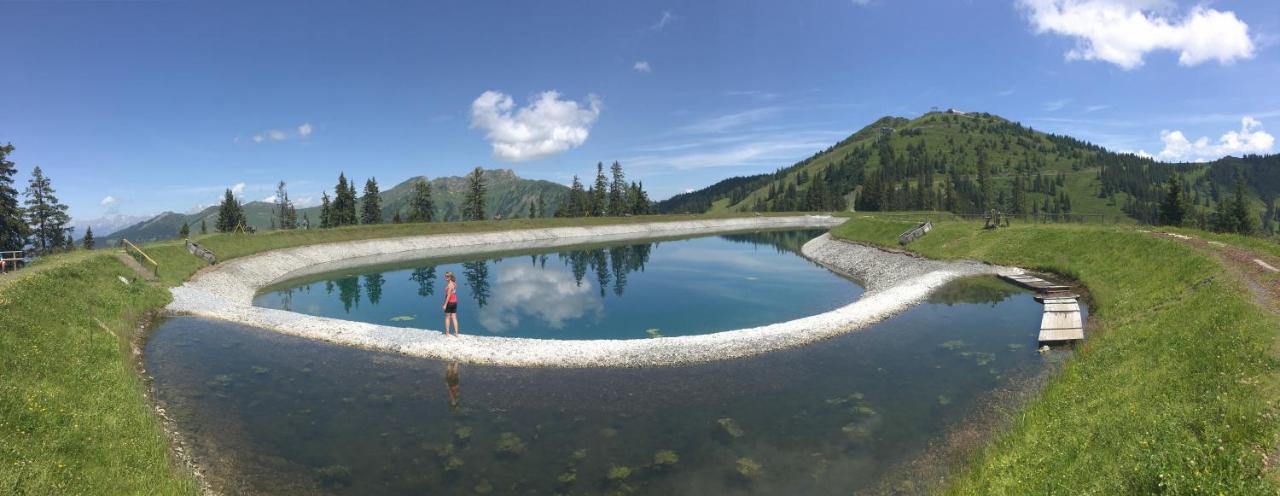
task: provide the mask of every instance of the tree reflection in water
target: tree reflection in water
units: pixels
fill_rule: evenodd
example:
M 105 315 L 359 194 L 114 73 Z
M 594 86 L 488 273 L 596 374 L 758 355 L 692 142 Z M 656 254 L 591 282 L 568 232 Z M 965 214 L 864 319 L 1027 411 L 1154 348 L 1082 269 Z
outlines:
M 479 307 L 483 308 L 487 303 L 490 294 L 489 279 L 489 273 L 486 261 L 481 260 L 461 264 L 463 267 L 463 274 L 470 288 L 472 295 Z
M 425 297 L 430 296 L 434 294 L 434 284 L 436 277 L 436 267 L 433 266 L 415 268 L 410 275 L 410 279 L 418 284 L 417 295 Z
M 385 282 L 385 277 L 380 273 L 375 274 L 368 274 L 364 276 L 366 293 L 369 301 L 372 305 L 377 305 L 381 300 L 383 283 Z
M 349 313 L 353 307 L 358 308 L 360 300 L 360 288 L 359 277 L 354 275 L 340 278 L 334 281 L 339 293 L 339 298 L 343 305 L 345 311 Z

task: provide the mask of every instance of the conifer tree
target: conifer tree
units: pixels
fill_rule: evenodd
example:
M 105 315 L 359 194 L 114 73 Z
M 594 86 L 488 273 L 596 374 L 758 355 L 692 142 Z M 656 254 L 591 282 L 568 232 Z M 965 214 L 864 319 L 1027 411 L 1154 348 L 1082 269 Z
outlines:
M 585 216 L 587 211 L 587 206 L 585 202 L 587 197 L 582 184 L 577 175 L 574 175 L 569 194 L 566 207 L 556 211 L 559 216 L 563 211 L 563 217 L 578 217 Z
M 16 169 L 15 164 L 6 157 L 14 151 L 13 144 L 0 145 L 0 251 L 14 251 L 21 250 L 26 245 L 29 229 L 23 217 L 23 213 L 18 200 L 18 192 L 13 186 Z
M 1234 196 L 1231 202 L 1231 207 L 1228 213 L 1233 219 L 1233 222 L 1236 228 L 1235 231 L 1241 234 L 1251 234 L 1255 232 L 1257 228 L 1255 216 L 1250 211 L 1248 201 L 1245 190 L 1245 181 L 1242 175 L 1237 175 Z
M 363 224 L 377 224 L 381 223 L 382 217 L 379 193 L 379 189 L 375 178 L 370 178 L 366 182 L 361 200 L 361 215 L 360 222 Z
M 179 230 L 179 237 L 183 239 L 188 239 L 190 236 L 190 227 L 187 222 L 183 222 Z
M 235 197 L 231 189 L 226 189 L 223 200 L 219 207 L 218 216 L 215 227 L 220 232 L 232 232 L 245 224 L 245 221 L 242 208 L 239 202 Z
M 484 196 L 486 191 L 484 180 L 484 172 L 482 168 L 476 167 L 468 176 L 468 188 L 463 205 L 463 214 L 464 220 L 485 220 L 485 200 Z
M 432 192 L 430 183 L 424 178 L 420 177 L 414 183 L 412 195 L 410 201 L 410 207 L 409 220 L 412 222 L 430 222 L 434 221 L 434 203 L 432 197 Z
M 538 217 L 546 217 L 546 206 L 544 202 L 544 197 L 542 192 L 539 193 L 536 199 L 536 213 Z
M 1171 174 L 1167 182 L 1164 199 L 1160 206 L 1159 213 L 1159 223 L 1163 225 L 1179 226 L 1183 223 L 1186 209 L 1184 196 L 1182 192 L 1180 181 L 1176 174 Z
M 84 249 L 88 250 L 92 250 L 94 248 L 95 242 L 91 226 L 86 228 L 85 236 L 82 241 L 82 245 Z
M 37 251 L 46 252 L 63 247 L 70 219 L 67 213 L 68 207 L 60 203 L 56 197 L 50 178 L 44 175 L 41 169 L 37 166 L 33 170 L 29 184 L 24 193 L 26 207 L 25 211 L 28 225 L 33 236 L 32 243 Z
M 604 216 L 606 208 L 606 190 L 608 186 L 607 180 L 603 170 L 603 166 L 602 162 L 598 162 L 597 167 L 597 175 L 594 185 L 591 189 L 590 204 L 590 216 L 597 217 Z
M 322 192 L 322 198 L 320 216 L 320 228 L 328 228 L 333 227 L 333 210 L 330 198 L 326 192 Z
M 207 225 L 205 219 L 201 218 L 200 230 L 200 234 L 204 235 L 207 234 Z
M 626 198 L 626 192 L 627 185 L 622 167 L 619 162 L 615 161 L 611 166 L 611 171 L 612 179 L 609 185 L 607 214 L 611 216 L 621 216 L 628 213 Z
M 289 230 L 297 228 L 297 215 L 296 210 L 288 195 L 285 181 L 279 181 L 274 197 L 273 214 L 273 224 L 279 229 Z

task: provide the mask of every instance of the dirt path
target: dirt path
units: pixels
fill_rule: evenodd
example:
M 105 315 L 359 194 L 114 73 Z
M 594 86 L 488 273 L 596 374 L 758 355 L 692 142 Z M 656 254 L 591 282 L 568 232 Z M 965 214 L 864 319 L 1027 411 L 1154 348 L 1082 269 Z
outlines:
M 131 256 L 123 252 L 119 252 L 115 254 L 119 260 L 135 272 L 141 279 L 148 281 L 156 281 L 158 278 L 153 271 L 146 268 Z
M 1152 234 L 1190 245 L 1212 255 L 1227 269 L 1229 274 L 1246 282 L 1254 299 L 1258 304 L 1276 315 L 1280 317 L 1280 268 L 1280 258 L 1275 257 L 1236 246 L 1175 233 L 1156 232 Z
M 1184 243 L 1214 256 L 1226 270 L 1227 274 L 1245 282 L 1255 302 L 1274 315 L 1280 316 L 1280 258 L 1256 252 L 1240 247 L 1216 241 L 1212 241 L 1176 233 L 1154 232 L 1156 236 L 1163 237 Z M 1280 446 L 1276 446 L 1265 457 L 1265 467 L 1271 478 L 1280 484 Z M 1280 339 L 1273 341 L 1272 356 L 1280 357 Z

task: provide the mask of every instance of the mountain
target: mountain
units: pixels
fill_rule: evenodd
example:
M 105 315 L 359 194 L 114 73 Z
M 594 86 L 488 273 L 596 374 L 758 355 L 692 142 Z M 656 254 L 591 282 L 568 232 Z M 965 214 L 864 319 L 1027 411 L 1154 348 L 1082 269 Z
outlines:
M 177 237 L 182 225 L 186 222 L 193 234 L 199 233 L 201 221 L 205 222 L 209 232 L 213 232 L 217 223 L 218 206 L 214 205 L 190 214 L 182 214 L 171 212 L 165 212 L 114 232 L 107 236 L 99 236 L 105 246 L 115 246 L 123 238 L 135 243 L 141 243 Z M 245 203 L 242 207 L 249 224 L 259 229 L 265 229 L 270 226 L 274 204 L 258 201 Z
M 1127 217 L 1153 223 L 1169 175 L 1180 174 L 1195 218 L 1202 222 L 1217 203 L 1233 191 L 1237 176 L 1245 180 L 1253 209 L 1274 217 L 1273 199 L 1280 193 L 1280 156 L 1228 158 L 1205 164 L 1167 164 L 1131 154 L 1116 153 L 1072 137 L 1043 133 L 991 114 L 951 111 L 928 113 L 915 119 L 885 116 L 841 141 L 797 163 L 769 174 L 725 179 L 704 189 L 678 195 L 658 203 L 659 212 L 830 210 L 945 210 L 960 213 L 980 213 L 987 193 L 995 206 L 1008 213 L 1064 213 Z M 987 191 L 983 191 L 979 174 L 989 177 Z
M 150 219 L 151 216 L 141 216 L 118 214 L 114 214 L 104 216 L 99 218 L 86 220 L 74 220 L 70 225 L 75 228 L 74 234 L 79 238 L 82 238 L 87 228 L 91 228 L 96 238 L 100 238 L 137 223 Z
M 528 215 L 528 204 L 541 194 L 547 208 L 553 208 L 569 191 L 568 187 L 550 181 L 522 179 L 512 169 L 489 169 L 484 172 L 486 189 L 485 202 L 486 218 L 492 218 L 498 214 L 506 218 Z M 464 176 L 448 176 L 430 180 L 437 220 L 455 221 L 461 219 L 461 209 L 469 184 L 468 178 Z M 398 211 L 404 219 L 408 217 L 409 203 L 414 183 L 426 176 L 414 176 L 380 192 L 380 198 L 384 221 L 390 221 Z M 317 206 L 298 210 L 300 219 L 305 214 L 314 225 L 318 225 L 321 208 Z M 356 182 L 357 195 L 362 194 L 364 182 Z
M 491 218 L 499 214 L 505 217 L 524 216 L 528 215 L 528 204 L 542 194 L 546 208 L 553 209 L 569 191 L 568 187 L 550 181 L 522 179 L 509 169 L 491 169 L 485 171 L 486 196 L 486 215 Z M 105 246 L 114 246 L 122 238 L 138 243 L 177 237 L 183 222 L 187 223 L 193 233 L 198 233 L 201 220 L 205 221 L 211 233 L 217 221 L 218 209 L 216 205 L 191 214 L 166 212 L 116 231 L 107 236 L 99 236 L 95 226 L 95 234 Z M 430 180 L 438 220 L 458 220 L 468 184 L 467 177 L 450 176 Z M 407 219 L 408 205 L 414 182 L 424 176 L 415 176 L 379 193 L 384 221 L 389 222 L 398 210 Z M 250 225 L 259 230 L 266 230 L 272 227 L 274 204 L 255 200 L 242 206 Z M 319 226 L 320 206 L 298 209 L 298 219 L 308 218 L 313 226 Z M 359 181 L 356 185 L 358 195 L 362 192 L 364 183 Z

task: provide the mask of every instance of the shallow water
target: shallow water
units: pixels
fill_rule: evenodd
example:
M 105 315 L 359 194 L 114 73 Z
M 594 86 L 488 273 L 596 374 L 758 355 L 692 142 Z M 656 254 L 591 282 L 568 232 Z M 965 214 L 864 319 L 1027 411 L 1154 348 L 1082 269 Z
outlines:
M 1041 306 L 1026 292 L 991 277 L 954 282 L 929 301 L 867 329 L 812 345 L 744 359 L 696 365 L 642 369 L 544 369 L 459 365 L 337 346 L 226 323 L 192 318 L 172 318 L 160 324 L 147 344 L 145 359 L 159 400 L 189 439 L 191 451 L 205 467 L 217 487 L 228 493 L 452 494 L 489 491 L 493 494 L 840 494 L 877 488 L 904 463 L 943 441 L 946 433 L 992 399 L 993 391 L 1016 387 L 1043 373 L 1048 358 L 1035 352 Z
M 708 333 L 780 322 L 829 311 L 855 300 L 863 292 L 859 286 L 798 255 L 801 245 L 824 231 L 807 229 L 762 232 L 650 242 L 563 248 L 550 251 L 506 255 L 480 260 L 448 260 L 434 259 L 336 272 L 280 283 L 261 292 L 254 300 L 256 306 L 289 310 L 306 314 L 403 327 L 441 329 L 445 272 L 457 274 L 459 296 L 458 315 L 464 333 L 550 339 L 643 339 L 656 335 L 672 336 Z

